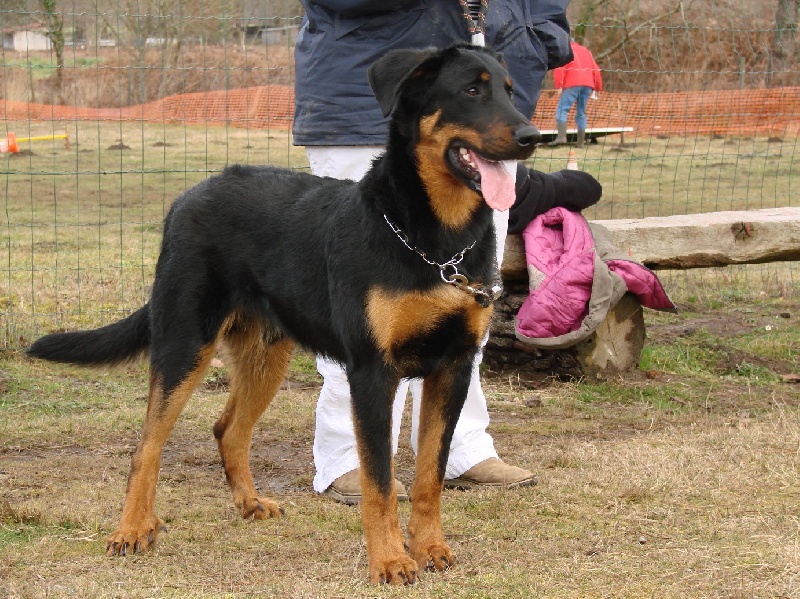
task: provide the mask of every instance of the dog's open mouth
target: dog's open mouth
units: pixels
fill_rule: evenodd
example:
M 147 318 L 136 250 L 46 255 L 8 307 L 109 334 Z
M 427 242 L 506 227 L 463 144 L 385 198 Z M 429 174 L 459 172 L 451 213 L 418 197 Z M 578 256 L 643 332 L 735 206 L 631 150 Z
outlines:
M 470 188 L 480 193 L 489 206 L 498 210 L 507 210 L 512 206 L 515 200 L 515 176 L 507 170 L 502 162 L 489 160 L 481 156 L 475 151 L 462 146 L 451 146 L 448 150 L 448 158 L 452 168 L 464 181 Z

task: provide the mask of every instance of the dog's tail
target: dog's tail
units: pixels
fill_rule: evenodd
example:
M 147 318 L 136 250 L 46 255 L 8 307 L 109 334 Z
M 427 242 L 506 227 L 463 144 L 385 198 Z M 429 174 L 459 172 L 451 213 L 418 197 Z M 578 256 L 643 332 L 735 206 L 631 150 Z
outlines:
M 112 366 L 138 358 L 148 350 L 150 343 L 150 309 L 148 303 L 126 318 L 94 330 L 54 333 L 46 335 L 36 340 L 26 352 L 29 356 L 51 361 L 93 366 Z

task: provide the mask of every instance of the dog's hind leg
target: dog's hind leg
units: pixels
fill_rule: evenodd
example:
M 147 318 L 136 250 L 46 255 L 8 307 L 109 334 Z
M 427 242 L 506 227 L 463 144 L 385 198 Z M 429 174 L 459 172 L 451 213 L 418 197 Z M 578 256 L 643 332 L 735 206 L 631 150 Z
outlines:
M 165 382 L 164 372 L 155 365 L 155 360 L 151 362 L 150 388 L 147 410 L 140 440 L 132 460 L 122 518 L 115 532 L 107 539 L 107 555 L 125 555 L 129 552 L 144 551 L 154 544 L 160 531 L 164 528 L 164 522 L 155 514 L 155 495 L 163 445 L 168 438 L 178 417 L 207 368 L 213 355 L 215 343 L 210 343 L 200 348 L 194 355 L 181 352 L 188 366 L 184 368 L 176 367 L 170 369 L 170 380 Z
M 244 518 L 262 519 L 281 515 L 282 511 L 277 502 L 257 496 L 250 467 L 250 450 L 254 425 L 276 394 L 287 371 L 293 347 L 292 342 L 285 338 L 267 340 L 263 328 L 248 322 L 247 326 L 230 330 L 225 339 L 232 358 L 230 397 L 222 414 L 213 429 L 234 502 Z
M 455 556 L 445 541 L 441 523 L 441 495 L 443 488 L 444 475 L 453 433 L 467 394 L 472 365 L 471 361 L 457 361 L 427 376 L 423 384 L 423 395 L 420 408 L 417 455 L 412 495 L 412 513 L 408 524 L 409 548 L 411 556 L 421 568 L 443 570 L 455 564 Z

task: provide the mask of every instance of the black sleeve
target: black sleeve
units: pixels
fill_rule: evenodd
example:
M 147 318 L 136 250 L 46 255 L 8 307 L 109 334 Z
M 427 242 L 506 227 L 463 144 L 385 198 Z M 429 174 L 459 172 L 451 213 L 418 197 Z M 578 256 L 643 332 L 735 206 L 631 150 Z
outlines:
M 508 234 L 520 234 L 532 219 L 554 207 L 565 207 L 574 211 L 580 211 L 598 202 L 602 195 L 602 186 L 593 176 L 582 171 L 572 170 L 563 170 L 552 173 L 545 173 L 531 169 L 520 162 L 517 166 L 516 189 L 516 200 L 509 213 Z

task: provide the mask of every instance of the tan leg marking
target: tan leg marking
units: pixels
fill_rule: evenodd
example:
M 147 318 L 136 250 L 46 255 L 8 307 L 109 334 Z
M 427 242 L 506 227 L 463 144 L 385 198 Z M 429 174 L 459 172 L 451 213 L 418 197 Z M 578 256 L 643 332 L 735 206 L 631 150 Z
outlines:
M 374 482 L 366 473 L 366 468 L 361 468 L 361 487 L 362 491 L 361 514 L 367 546 L 368 564 L 370 582 L 377 584 L 384 583 L 396 585 L 416 583 L 418 576 L 417 564 L 406 552 L 403 535 L 399 525 L 397 510 L 397 497 L 393 484 L 388 497 L 379 491 Z M 392 481 L 394 476 L 392 466 Z
M 158 534 L 164 527 L 164 522 L 155 515 L 155 496 L 163 446 L 171 433 L 177 419 L 206 370 L 214 352 L 214 344 L 209 344 L 198 353 L 196 366 L 169 396 L 165 398 L 162 382 L 155 374 L 151 374 L 150 390 L 146 415 L 140 441 L 132 460 L 122 517 L 116 530 L 107 540 L 107 555 L 125 555 L 129 552 L 145 551 L 156 542 Z
M 445 541 L 441 521 L 441 499 L 444 472 L 440 471 L 439 460 L 442 449 L 442 438 L 445 428 L 441 406 L 445 395 L 449 389 L 448 373 L 440 377 L 432 376 L 426 378 L 423 384 L 423 397 L 420 410 L 418 440 L 418 449 L 412 493 L 412 511 L 408 526 L 409 548 L 411 556 L 421 568 L 432 570 L 443 570 L 455 564 L 456 560 L 452 551 Z
M 259 497 L 255 488 L 250 467 L 250 451 L 254 426 L 277 392 L 288 368 L 293 348 L 292 342 L 285 338 L 269 345 L 264 342 L 261 326 L 256 325 L 228 334 L 225 341 L 232 355 L 230 396 L 223 412 L 214 427 L 214 432 L 232 494 L 234 503 L 244 518 L 262 519 L 281 515 L 283 511 L 275 501 Z

